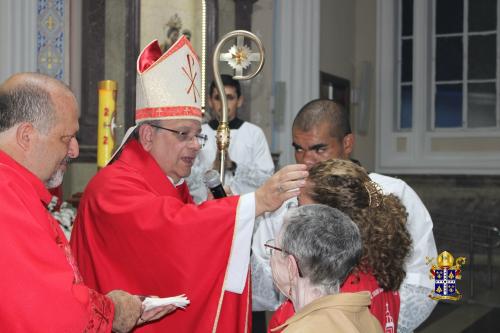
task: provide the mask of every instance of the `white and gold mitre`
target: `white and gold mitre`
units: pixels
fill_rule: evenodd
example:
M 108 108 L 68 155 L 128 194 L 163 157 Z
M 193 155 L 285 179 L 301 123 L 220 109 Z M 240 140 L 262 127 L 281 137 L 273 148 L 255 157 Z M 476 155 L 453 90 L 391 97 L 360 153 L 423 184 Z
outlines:
M 135 118 L 137 124 L 143 121 L 161 119 L 185 119 L 202 120 L 201 101 L 201 74 L 199 60 L 188 39 L 184 35 L 163 54 L 157 40 L 150 43 L 141 53 L 137 61 L 136 113 Z
M 201 75 L 199 59 L 189 41 L 185 36 L 181 36 L 163 55 L 157 40 L 153 41 L 143 49 L 138 58 L 137 67 L 135 125 L 127 130 L 121 144 L 110 159 L 111 162 L 140 123 L 149 120 L 176 119 L 189 119 L 202 122 L 201 99 Z

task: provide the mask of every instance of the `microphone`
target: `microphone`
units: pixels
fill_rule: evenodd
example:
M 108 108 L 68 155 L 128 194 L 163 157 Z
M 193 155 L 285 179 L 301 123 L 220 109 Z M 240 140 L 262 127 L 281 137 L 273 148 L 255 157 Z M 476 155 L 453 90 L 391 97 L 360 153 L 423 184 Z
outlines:
M 206 186 L 209 188 L 215 199 L 222 198 L 226 197 L 227 196 L 225 191 L 221 183 L 219 173 L 215 170 L 209 170 L 203 175 L 203 180 Z

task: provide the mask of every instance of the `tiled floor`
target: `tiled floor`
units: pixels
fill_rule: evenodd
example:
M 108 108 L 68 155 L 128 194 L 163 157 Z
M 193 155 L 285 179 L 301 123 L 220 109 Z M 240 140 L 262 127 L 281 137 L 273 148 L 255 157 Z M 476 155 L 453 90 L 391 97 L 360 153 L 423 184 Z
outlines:
M 461 332 L 465 333 L 477 333 L 475 332 L 491 333 L 495 332 L 496 333 L 500 331 L 500 308 L 494 308 L 479 320 L 470 326 L 466 329 Z
M 499 332 L 500 318 L 496 318 L 496 325 L 490 327 L 490 322 L 482 320 L 493 311 L 498 311 L 498 307 L 497 309 L 481 305 L 464 303 L 460 304 L 452 304 L 442 303 L 437 306 L 434 312 L 422 327 L 416 330 L 415 332 L 422 333 L 455 333 L 490 332 Z

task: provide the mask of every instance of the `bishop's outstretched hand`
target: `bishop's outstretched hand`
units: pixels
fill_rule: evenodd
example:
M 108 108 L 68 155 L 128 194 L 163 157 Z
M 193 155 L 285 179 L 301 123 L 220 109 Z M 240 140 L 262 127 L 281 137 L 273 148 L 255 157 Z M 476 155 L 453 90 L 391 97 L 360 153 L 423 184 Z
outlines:
M 298 195 L 299 195 L 301 188 L 305 186 L 305 179 L 308 175 L 307 167 L 303 164 L 292 164 L 285 167 L 278 171 L 259 188 L 255 191 L 256 213 L 256 217 L 266 212 L 270 212 L 277 209 L 287 200 Z

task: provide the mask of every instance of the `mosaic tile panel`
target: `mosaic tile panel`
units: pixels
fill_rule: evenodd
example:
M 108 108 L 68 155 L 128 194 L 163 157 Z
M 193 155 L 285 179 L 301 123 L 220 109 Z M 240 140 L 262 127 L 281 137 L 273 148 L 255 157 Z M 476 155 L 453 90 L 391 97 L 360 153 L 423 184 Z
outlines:
M 65 0 L 38 0 L 37 7 L 37 71 L 51 76 L 61 80 L 64 78 L 64 43 L 65 39 L 64 32 L 64 5 Z

